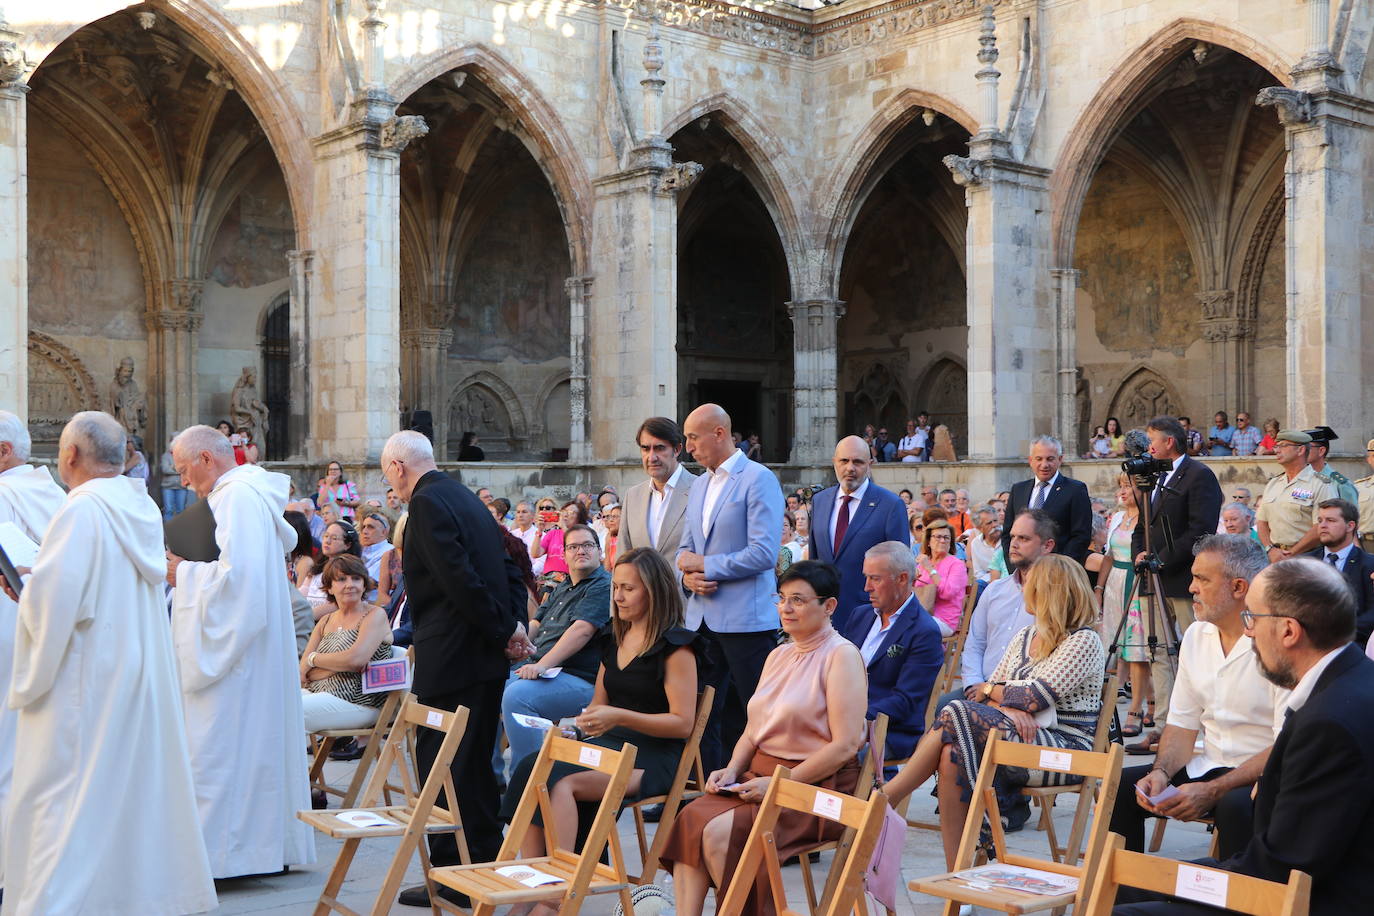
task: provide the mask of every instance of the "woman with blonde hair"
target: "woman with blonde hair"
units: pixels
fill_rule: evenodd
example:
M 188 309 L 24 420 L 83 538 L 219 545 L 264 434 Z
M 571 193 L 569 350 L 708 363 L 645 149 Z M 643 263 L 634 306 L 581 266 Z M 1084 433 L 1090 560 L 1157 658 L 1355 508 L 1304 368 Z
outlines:
M 1023 589 L 1024 608 L 1035 619 L 1013 637 L 1002 659 L 977 700 L 953 700 L 942 711 L 936 725 L 922 737 L 908 764 L 887 784 L 886 791 L 894 805 L 934 775 L 938 773 L 937 795 L 947 864 L 952 867 L 989 732 L 996 728 L 1004 740 L 1078 750 L 1091 750 L 1101 698 L 1105 652 L 1094 626 L 1098 607 L 1081 564 L 1053 553 L 1036 561 L 1028 570 Z M 1010 811 L 1024 785 L 1064 785 L 1079 779 L 1055 772 L 1000 769 L 993 782 L 1001 811 Z

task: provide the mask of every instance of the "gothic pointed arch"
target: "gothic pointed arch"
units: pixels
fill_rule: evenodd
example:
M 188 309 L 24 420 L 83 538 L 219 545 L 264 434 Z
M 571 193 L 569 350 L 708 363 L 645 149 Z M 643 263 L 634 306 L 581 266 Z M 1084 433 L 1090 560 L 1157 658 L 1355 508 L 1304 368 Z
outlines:
M 448 424 L 448 454 L 457 456 L 461 438 L 465 432 L 477 433 L 489 458 L 509 457 L 523 448 L 529 435 L 526 413 L 515 391 L 500 377 L 491 372 L 479 371 L 468 376 L 454 386 L 445 408 Z
M 1182 401 L 1177 391 L 1169 381 L 1148 366 L 1140 365 L 1127 371 L 1114 388 L 1105 417 L 1110 416 L 1118 418 L 1124 429 L 1142 428 L 1154 417 L 1167 415 L 1174 416 L 1179 414 Z
M 934 424 L 947 426 L 952 436 L 956 452 L 967 450 L 968 436 L 968 384 L 967 369 L 964 361 L 951 354 L 940 354 L 926 369 L 917 388 L 915 410 L 928 412 Z

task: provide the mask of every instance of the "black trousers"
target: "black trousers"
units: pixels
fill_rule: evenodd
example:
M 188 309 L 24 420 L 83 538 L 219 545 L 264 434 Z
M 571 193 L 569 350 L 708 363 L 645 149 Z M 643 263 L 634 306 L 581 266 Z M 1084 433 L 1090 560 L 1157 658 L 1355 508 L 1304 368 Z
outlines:
M 1212 813 L 1218 838 L 1218 855 L 1223 861 L 1244 849 L 1253 834 L 1253 803 L 1250 797 L 1251 787 L 1245 786 L 1230 790 L 1219 800 Z M 1124 836 L 1126 850 L 1144 852 L 1145 820 L 1155 816 L 1139 805 L 1134 785 L 1149 773 L 1153 764 L 1123 769 L 1117 795 L 1111 815 L 1110 831 Z M 1231 768 L 1219 767 L 1208 771 L 1196 779 L 1189 777 L 1185 769 L 1180 770 L 1171 780 L 1171 785 L 1178 786 L 1190 783 L 1211 781 L 1229 772 Z
M 704 766 L 708 773 L 726 765 L 747 723 L 747 705 L 756 688 L 767 656 L 776 646 L 776 630 L 741 633 L 718 633 L 711 630 L 703 622 L 698 633 L 709 643 L 708 650 L 715 659 L 706 681 L 716 689 L 712 712 L 701 742 L 701 753 Z
M 466 730 L 452 761 L 451 772 L 464 832 L 472 862 L 495 861 L 502 839 L 502 826 L 498 817 L 500 795 L 491 760 L 501 716 L 501 701 L 505 679 L 477 682 L 453 692 L 420 697 L 423 704 L 450 711 L 464 705 L 470 710 Z M 420 727 L 416 745 L 417 764 L 422 781 L 428 777 L 444 737 L 443 733 Z M 455 834 L 440 834 L 429 837 L 431 861 L 434 866 L 460 864 Z M 446 793 L 440 792 L 437 804 L 447 808 Z

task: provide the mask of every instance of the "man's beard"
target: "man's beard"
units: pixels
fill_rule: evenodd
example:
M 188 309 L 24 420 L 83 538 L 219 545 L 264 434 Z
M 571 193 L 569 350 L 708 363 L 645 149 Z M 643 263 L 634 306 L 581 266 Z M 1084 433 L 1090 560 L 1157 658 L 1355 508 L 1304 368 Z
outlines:
M 1252 650 L 1255 655 L 1258 666 L 1264 678 L 1281 688 L 1290 690 L 1296 686 L 1297 680 L 1290 664 L 1282 663 L 1277 667 L 1271 670 L 1265 663 L 1256 645 L 1252 643 Z

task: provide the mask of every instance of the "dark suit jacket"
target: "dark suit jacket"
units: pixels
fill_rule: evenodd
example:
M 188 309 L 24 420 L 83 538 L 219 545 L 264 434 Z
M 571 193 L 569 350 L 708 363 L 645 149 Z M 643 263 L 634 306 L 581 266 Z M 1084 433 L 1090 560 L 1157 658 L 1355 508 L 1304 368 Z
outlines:
M 1222 503 L 1222 491 L 1212 470 L 1203 463 L 1189 457 L 1184 457 L 1165 490 L 1151 508 L 1151 545 L 1161 562 L 1160 577 L 1166 596 L 1172 598 L 1188 598 L 1194 545 L 1201 538 L 1215 533 Z M 1143 526 L 1136 525 L 1132 541 L 1133 555 L 1144 550 Z M 1165 536 L 1166 522 L 1172 534 L 1173 546 L 1171 550 Z M 1153 498 L 1153 491 L 1150 495 L 1142 494 L 1145 498 Z
M 940 630 L 934 619 L 913 595 L 910 603 L 884 636 L 868 668 L 868 720 L 884 713 L 890 717 L 886 747 L 887 757 L 895 760 L 910 756 L 924 731 L 926 710 L 933 685 L 943 663 L 943 644 Z M 872 604 L 865 604 L 855 609 L 841 633 L 861 649 L 875 618 Z
M 520 576 L 504 550 L 502 535 L 494 529 L 490 512 L 470 490 L 437 469 L 421 476 L 410 498 L 402 555 L 410 618 L 413 624 L 414 669 L 413 692 L 421 699 L 451 693 L 484 680 L 506 679 L 509 669 L 503 650 L 515 629 L 516 617 L 512 605 Z
M 1323 672 L 1306 704 L 1288 717 L 1259 780 L 1254 813 L 1254 835 L 1245 849 L 1222 865 L 1229 870 L 1286 883 L 1291 868 L 1306 872 L 1312 876 L 1311 916 L 1343 916 L 1369 912 L 1369 892 L 1363 878 L 1374 873 L 1374 707 L 1374 664 L 1355 645 L 1347 645 Z
M 1374 582 L 1370 579 L 1374 571 L 1374 556 L 1365 551 L 1356 543 L 1349 554 L 1341 571 L 1345 576 L 1355 598 L 1356 604 L 1356 646 L 1365 646 L 1374 630 Z M 1323 547 L 1309 552 L 1307 556 L 1325 562 L 1326 549 Z
M 895 494 L 870 481 L 860 504 L 854 511 L 838 553 L 834 549 L 834 538 L 831 518 L 839 492 L 838 486 L 828 488 L 814 495 L 811 513 L 811 558 L 833 564 L 840 571 L 840 596 L 833 618 L 833 626 L 841 632 L 855 608 L 870 603 L 864 589 L 863 558 L 867 550 L 879 543 L 892 540 L 910 544 L 910 532 L 905 503 Z
M 1081 563 L 1086 558 L 1092 539 L 1092 507 L 1088 489 L 1084 483 L 1067 477 L 1061 472 L 1042 507 L 1054 520 L 1058 528 L 1054 552 L 1067 556 Z M 1037 479 L 1033 478 L 1013 484 L 1005 516 L 1007 522 L 1001 544 L 1005 554 L 1009 551 L 1012 524 L 1017 516 L 1028 509 Z

